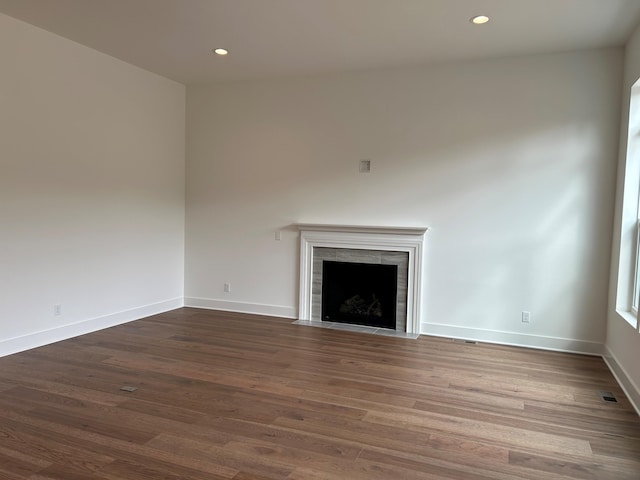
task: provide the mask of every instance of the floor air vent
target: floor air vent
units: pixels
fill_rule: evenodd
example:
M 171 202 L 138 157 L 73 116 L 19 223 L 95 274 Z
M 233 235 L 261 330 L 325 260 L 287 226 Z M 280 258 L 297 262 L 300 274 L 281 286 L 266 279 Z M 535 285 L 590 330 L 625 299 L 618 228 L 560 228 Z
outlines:
M 474 345 L 478 343 L 476 341 L 460 339 L 454 339 L 452 340 L 456 343 L 472 344 Z
M 612 392 L 600 391 L 599 394 L 602 400 L 606 402 L 618 403 L 617 402 L 617 400 L 615 396 Z

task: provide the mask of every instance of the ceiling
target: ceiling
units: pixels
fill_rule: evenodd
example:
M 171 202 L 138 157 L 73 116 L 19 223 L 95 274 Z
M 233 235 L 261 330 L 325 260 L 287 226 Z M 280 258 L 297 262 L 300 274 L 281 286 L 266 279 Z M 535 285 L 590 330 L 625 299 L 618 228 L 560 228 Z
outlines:
M 640 17 L 640 0 L 0 0 L 0 12 L 32 24 L 148 70 L 186 84 L 225 80 L 311 74 L 346 70 L 415 65 L 438 62 L 563 51 L 624 45 Z M 480 13 L 490 16 L 490 22 L 482 26 L 471 25 L 469 18 Z M 222 46 L 231 52 L 226 58 L 213 55 L 211 49 Z

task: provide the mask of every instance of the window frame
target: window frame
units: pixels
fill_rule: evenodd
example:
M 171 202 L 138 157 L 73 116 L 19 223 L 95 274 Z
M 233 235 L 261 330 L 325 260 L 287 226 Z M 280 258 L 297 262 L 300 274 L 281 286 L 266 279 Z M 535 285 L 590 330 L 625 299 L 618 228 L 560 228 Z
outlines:
M 631 313 L 638 319 L 638 314 L 640 299 L 640 210 L 637 218 L 635 229 L 636 230 L 634 256 L 635 264 L 633 282 L 633 286 L 631 308 Z

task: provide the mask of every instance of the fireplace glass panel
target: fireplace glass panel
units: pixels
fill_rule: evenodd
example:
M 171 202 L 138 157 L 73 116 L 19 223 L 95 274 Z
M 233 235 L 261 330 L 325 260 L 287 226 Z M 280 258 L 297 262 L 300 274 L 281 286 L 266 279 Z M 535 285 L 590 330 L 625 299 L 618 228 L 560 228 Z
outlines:
M 396 329 L 397 275 L 398 269 L 397 265 L 376 264 L 329 261 L 325 260 L 322 264 L 323 273 L 322 280 L 322 310 L 321 317 L 323 321 L 357 324 L 392 329 Z

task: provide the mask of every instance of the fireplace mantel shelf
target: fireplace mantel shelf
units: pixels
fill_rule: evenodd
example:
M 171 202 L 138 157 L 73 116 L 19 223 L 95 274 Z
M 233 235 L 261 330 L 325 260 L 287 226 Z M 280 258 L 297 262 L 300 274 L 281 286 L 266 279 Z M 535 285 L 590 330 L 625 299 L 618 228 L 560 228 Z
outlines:
M 430 227 L 409 227 L 387 226 L 350 225 L 320 224 L 297 223 L 293 225 L 299 230 L 304 231 L 341 232 L 346 233 L 384 234 L 417 235 L 424 235 L 429 228 Z

